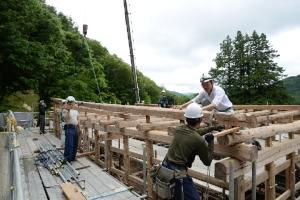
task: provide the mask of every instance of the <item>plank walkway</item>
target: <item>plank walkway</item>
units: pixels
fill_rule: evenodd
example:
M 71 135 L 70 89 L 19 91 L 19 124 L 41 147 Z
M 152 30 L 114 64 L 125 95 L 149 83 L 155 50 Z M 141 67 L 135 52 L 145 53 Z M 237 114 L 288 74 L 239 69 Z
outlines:
M 42 200 L 46 199 L 61 200 L 66 199 L 63 194 L 60 185 L 62 181 L 59 177 L 51 174 L 46 168 L 35 165 L 35 159 L 36 153 L 34 153 L 38 148 L 38 144 L 41 142 L 47 142 L 60 148 L 61 142 L 56 137 L 49 133 L 42 135 L 39 134 L 37 129 L 32 128 L 31 131 L 27 130 L 22 134 L 18 135 L 18 141 L 20 145 L 20 150 L 19 148 L 20 156 L 21 172 L 23 180 L 23 190 L 25 195 L 25 199 L 36 200 Z M 79 179 L 85 179 L 85 188 L 82 193 L 89 199 L 101 196 L 99 199 L 115 200 L 130 200 L 141 199 L 129 191 L 125 185 L 104 171 L 97 165 L 88 159 L 84 157 L 70 163 L 76 168 L 86 167 L 86 168 L 79 170 L 80 174 Z M 6 174 L 6 172 L 1 167 L 0 169 L 1 175 Z M 2 155 L 3 159 L 8 156 Z M 3 141 L 0 145 L 3 146 Z

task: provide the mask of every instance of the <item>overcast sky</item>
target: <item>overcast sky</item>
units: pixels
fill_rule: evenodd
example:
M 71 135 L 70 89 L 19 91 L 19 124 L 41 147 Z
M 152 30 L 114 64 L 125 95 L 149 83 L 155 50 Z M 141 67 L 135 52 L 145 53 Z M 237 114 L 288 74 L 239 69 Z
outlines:
M 300 74 L 300 0 L 150 0 L 128 0 L 132 32 L 134 43 L 134 52 L 138 70 L 156 82 L 159 86 L 163 86 L 167 89 L 180 92 L 197 92 L 199 88 L 199 79 L 202 74 L 208 72 L 211 67 L 215 66 L 213 60 L 219 50 L 219 44 L 229 35 L 232 39 L 238 30 L 250 34 L 255 30 L 259 33 L 265 33 L 273 48 L 277 50 L 280 55 L 275 61 L 285 69 L 285 74 L 292 76 Z M 112 53 L 116 54 L 126 62 L 130 64 L 129 50 L 124 13 L 123 0 L 46 0 L 47 4 L 54 6 L 59 11 L 72 18 L 81 31 L 84 23 L 88 24 L 88 37 L 97 40 Z

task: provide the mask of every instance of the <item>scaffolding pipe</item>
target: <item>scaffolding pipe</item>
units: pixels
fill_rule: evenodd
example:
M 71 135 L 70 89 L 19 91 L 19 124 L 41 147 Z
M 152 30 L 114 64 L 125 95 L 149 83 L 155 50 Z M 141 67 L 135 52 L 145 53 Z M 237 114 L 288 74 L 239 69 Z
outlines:
M 252 164 L 252 198 L 250 199 L 255 200 L 256 200 L 256 161 L 253 161 Z
M 11 156 L 13 157 L 12 160 L 12 165 L 13 189 L 13 199 L 16 200 L 22 200 L 24 199 L 24 195 L 23 190 L 21 176 L 19 158 L 19 154 L 17 149 L 17 145 L 16 132 L 12 133 L 11 146 Z
M 234 200 L 234 171 L 232 161 L 230 161 L 229 166 L 229 200 Z

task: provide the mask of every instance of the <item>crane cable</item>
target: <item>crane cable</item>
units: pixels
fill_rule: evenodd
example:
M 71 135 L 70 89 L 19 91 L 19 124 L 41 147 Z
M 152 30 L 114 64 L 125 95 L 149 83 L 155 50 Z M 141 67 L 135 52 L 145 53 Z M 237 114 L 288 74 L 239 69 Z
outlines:
M 91 55 L 90 51 L 89 46 L 86 40 L 86 36 L 84 34 L 83 41 L 85 44 L 87 48 L 88 56 L 90 64 L 92 67 L 92 69 L 93 73 L 97 88 L 98 94 L 100 101 L 101 102 L 102 102 L 100 90 L 99 84 L 97 78 L 95 71 L 95 69 L 94 64 L 93 64 Z

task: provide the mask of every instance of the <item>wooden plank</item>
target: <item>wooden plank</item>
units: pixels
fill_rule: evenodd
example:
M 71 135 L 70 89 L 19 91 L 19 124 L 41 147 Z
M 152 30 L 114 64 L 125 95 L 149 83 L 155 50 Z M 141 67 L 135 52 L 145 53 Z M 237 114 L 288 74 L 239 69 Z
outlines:
M 61 186 L 62 190 L 64 194 L 68 200 L 85 200 L 86 198 L 82 195 L 81 191 L 78 187 L 71 183 L 62 183 Z
M 241 200 L 245 200 L 245 196 L 244 181 L 244 175 L 243 175 L 241 176 L 240 176 L 234 179 L 234 199 Z

